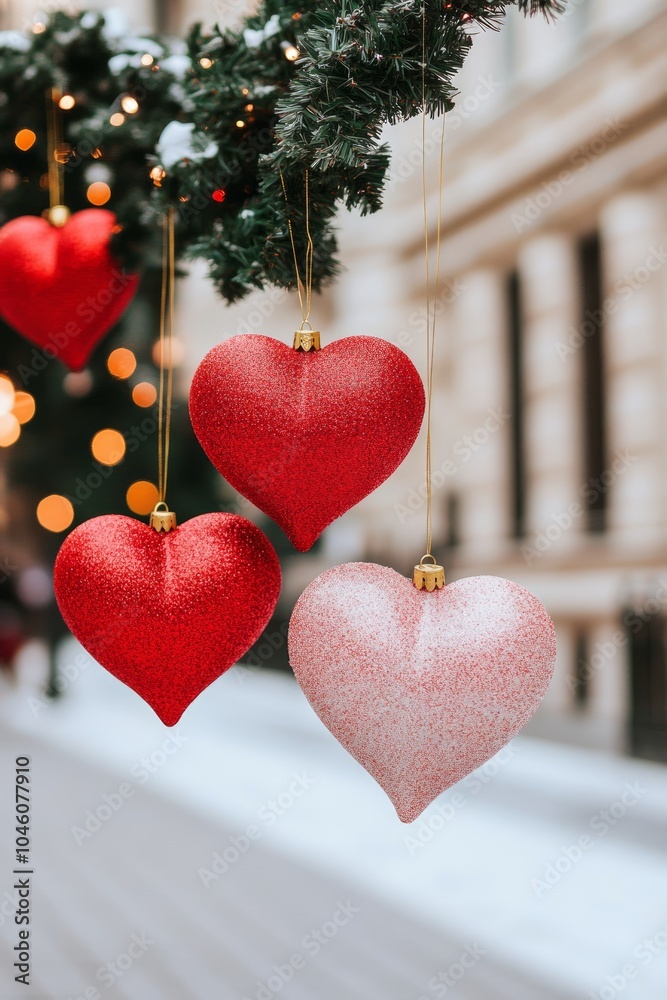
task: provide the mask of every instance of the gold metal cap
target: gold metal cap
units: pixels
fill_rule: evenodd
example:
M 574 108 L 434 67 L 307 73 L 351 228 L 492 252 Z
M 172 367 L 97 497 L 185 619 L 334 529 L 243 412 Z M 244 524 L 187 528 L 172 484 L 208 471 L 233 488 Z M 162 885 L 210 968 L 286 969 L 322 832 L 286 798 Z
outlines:
M 45 214 L 50 224 L 57 228 L 61 228 L 64 227 L 71 215 L 70 211 L 65 205 L 57 205 L 47 210 Z
M 312 330 L 304 330 L 302 329 L 295 332 L 293 346 L 295 350 L 302 350 L 306 352 L 319 350 L 321 346 L 320 331 Z
M 169 510 L 167 504 L 163 501 L 159 501 L 150 516 L 150 526 L 158 532 L 163 532 L 167 533 L 177 526 L 177 519 L 175 513 Z
M 445 584 L 445 574 L 444 567 L 436 563 L 435 558 L 428 554 L 423 556 L 419 564 L 414 568 L 413 579 L 413 584 L 418 590 L 425 589 L 430 592 L 436 589 L 442 589 Z M 431 563 L 426 563 L 427 558 L 433 561 Z

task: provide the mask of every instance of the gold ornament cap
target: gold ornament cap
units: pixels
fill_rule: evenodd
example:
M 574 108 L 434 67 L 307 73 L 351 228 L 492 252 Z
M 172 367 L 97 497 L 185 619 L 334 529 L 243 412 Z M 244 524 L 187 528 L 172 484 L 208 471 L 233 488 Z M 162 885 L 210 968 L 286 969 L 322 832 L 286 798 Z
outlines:
M 418 590 L 425 589 L 430 592 L 436 589 L 442 589 L 445 585 L 445 574 L 444 567 L 436 563 L 435 559 L 432 555 L 428 554 L 423 556 L 419 564 L 414 568 L 413 579 L 413 584 Z M 432 560 L 432 563 L 425 563 L 428 559 Z
M 159 533 L 161 532 L 168 533 L 177 526 L 177 521 L 176 514 L 168 509 L 167 503 L 159 500 L 150 516 L 150 526 Z
M 305 352 L 321 350 L 321 342 L 320 331 L 309 329 L 308 330 L 300 329 L 294 333 L 294 350 L 302 350 Z
M 57 228 L 63 228 L 71 216 L 70 210 L 65 205 L 56 205 L 49 209 L 45 212 L 46 217 L 50 224 Z

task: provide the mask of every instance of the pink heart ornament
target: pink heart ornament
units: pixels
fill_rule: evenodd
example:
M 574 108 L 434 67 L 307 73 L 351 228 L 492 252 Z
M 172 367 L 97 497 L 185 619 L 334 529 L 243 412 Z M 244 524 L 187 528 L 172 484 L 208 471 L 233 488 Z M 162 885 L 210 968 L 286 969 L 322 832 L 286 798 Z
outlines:
M 289 630 L 289 657 L 297 679 L 310 704 L 328 729 L 385 790 L 403 823 L 413 822 L 437 796 L 490 759 L 519 732 L 538 708 L 553 675 L 556 653 L 554 626 L 545 608 L 534 595 L 519 585 L 500 577 L 484 576 L 461 579 L 433 592 L 417 591 L 411 581 L 387 567 L 366 563 L 349 563 L 324 572 L 303 593 L 295 607 Z

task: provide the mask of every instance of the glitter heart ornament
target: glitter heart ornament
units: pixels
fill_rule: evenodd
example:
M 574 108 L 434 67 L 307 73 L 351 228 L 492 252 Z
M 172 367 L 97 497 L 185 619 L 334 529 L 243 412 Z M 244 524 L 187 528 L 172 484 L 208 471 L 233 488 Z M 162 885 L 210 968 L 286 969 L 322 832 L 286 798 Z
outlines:
M 423 384 L 411 360 L 395 346 L 380 338 L 357 336 L 336 341 L 318 351 L 298 351 L 273 338 L 255 334 L 232 337 L 208 352 L 196 371 L 190 393 L 190 415 L 198 440 L 214 466 L 234 488 L 279 524 L 296 548 L 306 552 L 329 524 L 369 494 L 393 473 L 409 452 L 421 427 L 425 404 Z
M 265 535 L 247 519 L 232 514 L 212 513 L 192 519 L 164 534 L 128 516 L 112 515 L 95 518 L 80 525 L 66 538 L 57 557 L 54 573 L 55 594 L 62 616 L 72 633 L 101 665 L 143 698 L 167 726 L 175 726 L 185 709 L 208 685 L 240 659 L 261 634 L 272 614 L 280 592 L 281 576 L 277 555 Z
M 439 794 L 483 764 L 512 739 L 536 711 L 552 677 L 556 657 L 555 632 L 548 613 L 536 597 L 514 582 L 491 576 L 464 578 L 432 592 L 416 589 L 411 581 L 386 566 L 353 562 L 326 571 L 307 588 L 297 602 L 289 628 L 289 656 L 295 675 L 313 709 L 330 731 L 385 790 L 403 822 L 413 822 Z
M 96 345 L 120 318 L 134 296 L 138 285 L 138 276 L 126 273 L 110 253 L 110 242 L 115 222 L 115 214 L 103 209 L 86 209 L 71 216 L 62 227 L 53 226 L 45 218 L 28 216 L 14 219 L 0 229 L 0 314 L 8 324 L 43 351 L 45 357 L 57 357 L 73 371 L 82 371 Z

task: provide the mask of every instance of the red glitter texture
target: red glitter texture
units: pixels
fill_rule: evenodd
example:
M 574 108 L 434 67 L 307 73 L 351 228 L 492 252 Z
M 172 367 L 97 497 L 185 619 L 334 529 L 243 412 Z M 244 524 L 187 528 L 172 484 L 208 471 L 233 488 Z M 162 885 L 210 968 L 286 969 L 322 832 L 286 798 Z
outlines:
M 324 528 L 378 487 L 402 462 L 416 439 L 424 413 L 424 389 L 416 368 L 404 353 L 383 339 L 359 336 L 339 340 L 320 350 L 306 353 L 297 351 L 272 338 L 255 334 L 233 337 L 214 348 L 201 363 L 194 376 L 190 396 L 190 413 L 195 432 L 211 462 L 233 487 L 279 524 L 298 550 L 308 551 Z
M 487 761 L 515 736 L 537 709 L 553 675 L 556 652 L 554 627 L 543 605 L 523 587 L 502 578 L 487 576 L 462 579 L 433 592 L 418 591 L 409 580 L 387 567 L 355 562 L 331 569 L 317 578 L 299 598 L 289 627 L 289 655 L 296 677 L 312 707 L 330 731 L 386 791 L 403 822 L 413 822 L 438 795 Z
M 263 533 L 249 521 L 234 514 L 214 513 L 191 519 L 165 535 L 132 518 L 113 514 L 89 520 L 74 530 L 64 542 L 57 557 L 54 574 L 55 594 L 62 616 L 73 634 L 99 663 L 148 702 L 166 726 L 175 725 L 188 705 L 213 681 L 240 659 L 263 631 L 276 605 L 281 585 L 281 572 L 275 551 Z
M 115 222 L 114 214 L 104 209 L 89 209 L 73 214 L 62 228 L 57 228 L 41 217 L 20 217 L 6 224 L 0 231 L 0 315 L 28 340 L 49 352 L 48 356 L 57 357 L 73 371 L 83 370 L 95 346 L 120 318 L 137 291 L 138 277 L 126 273 L 110 254 L 109 243 Z

